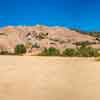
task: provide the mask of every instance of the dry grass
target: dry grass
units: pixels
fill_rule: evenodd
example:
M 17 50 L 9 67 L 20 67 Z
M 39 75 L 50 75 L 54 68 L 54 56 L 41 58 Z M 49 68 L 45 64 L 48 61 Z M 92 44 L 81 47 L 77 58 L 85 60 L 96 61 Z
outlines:
M 15 56 L 0 56 L 0 100 L 100 100 L 100 62 L 97 62 L 93 59 L 95 58 L 70 58 L 50 57 L 43 57 Z

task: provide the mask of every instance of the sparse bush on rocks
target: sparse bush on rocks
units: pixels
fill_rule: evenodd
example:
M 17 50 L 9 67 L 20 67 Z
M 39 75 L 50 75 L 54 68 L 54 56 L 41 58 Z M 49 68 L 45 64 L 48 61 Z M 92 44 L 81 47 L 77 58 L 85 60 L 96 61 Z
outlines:
M 88 46 L 89 45 L 96 44 L 96 42 L 93 42 L 86 41 L 82 42 L 77 42 L 73 43 L 74 45 L 79 46 Z
M 33 46 L 32 44 L 32 48 L 40 48 L 40 47 L 36 42 Z

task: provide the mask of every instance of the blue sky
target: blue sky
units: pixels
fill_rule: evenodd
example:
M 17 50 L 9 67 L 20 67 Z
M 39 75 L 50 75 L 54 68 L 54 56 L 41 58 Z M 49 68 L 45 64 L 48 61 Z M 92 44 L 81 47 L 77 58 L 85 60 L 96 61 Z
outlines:
M 91 31 L 100 31 L 100 0 L 0 0 L 0 26 L 15 25 L 33 25 L 40 24 L 54 26 L 63 26 L 71 28 L 78 28 L 82 30 Z

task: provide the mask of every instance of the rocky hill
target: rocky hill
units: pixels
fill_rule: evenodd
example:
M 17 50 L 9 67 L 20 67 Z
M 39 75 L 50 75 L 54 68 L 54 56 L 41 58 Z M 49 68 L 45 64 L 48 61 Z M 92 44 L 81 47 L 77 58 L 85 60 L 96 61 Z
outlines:
M 16 45 L 18 44 L 23 44 L 26 45 L 26 47 L 28 47 L 27 52 L 37 52 L 37 51 L 41 51 L 44 48 L 54 47 L 60 50 L 61 51 L 64 50 L 65 48 L 75 48 L 77 46 L 74 44 L 78 42 L 85 42 L 85 41 L 88 41 L 89 43 L 93 43 L 93 44 L 91 44 L 91 46 L 98 47 L 99 48 L 100 47 L 99 42 L 96 39 L 95 37 L 89 35 L 86 35 L 86 34 L 82 34 L 80 32 L 76 32 L 76 31 L 62 27 L 48 27 L 48 26 L 36 25 L 36 26 L 16 26 L 15 28 L 14 26 L 7 26 L 7 27 L 0 28 L 0 49 L 5 49 L 8 50 L 9 52 L 13 52 L 13 51 Z M 32 47 L 31 46 L 29 47 L 30 44 L 32 45 Z M 31 47 L 31 50 L 30 50 L 30 47 Z

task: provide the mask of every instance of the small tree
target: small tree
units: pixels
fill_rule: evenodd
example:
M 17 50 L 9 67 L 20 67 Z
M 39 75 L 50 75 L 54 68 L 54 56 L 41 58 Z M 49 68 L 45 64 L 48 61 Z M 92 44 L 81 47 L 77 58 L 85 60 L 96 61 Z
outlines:
M 16 44 L 15 50 L 15 54 L 22 54 L 26 53 L 26 49 L 24 45 L 22 44 L 18 44 L 17 46 Z

